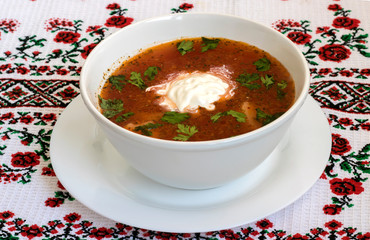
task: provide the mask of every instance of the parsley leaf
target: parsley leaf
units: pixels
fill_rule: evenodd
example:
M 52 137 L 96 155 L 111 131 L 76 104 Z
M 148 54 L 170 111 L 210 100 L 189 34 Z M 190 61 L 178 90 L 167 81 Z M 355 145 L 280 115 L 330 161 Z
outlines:
M 257 121 L 263 122 L 261 123 L 264 125 L 265 125 L 272 122 L 282 115 L 284 113 L 277 113 L 272 115 L 264 112 L 258 108 L 256 109 L 257 113 L 257 116 L 256 114 Z
M 232 110 L 229 110 L 227 113 L 227 114 L 232 116 L 239 122 L 243 122 L 247 121 L 245 119 L 246 115 L 243 113 Z
M 109 83 L 113 84 L 112 85 L 112 89 L 114 87 L 119 91 L 121 91 L 125 84 L 126 84 L 125 80 L 125 76 L 123 75 L 118 75 L 116 76 L 112 76 L 108 78 Z
M 126 120 L 133 115 L 135 114 L 132 112 L 128 112 L 126 113 L 125 113 L 117 117 L 115 121 L 118 122 L 116 123 L 122 122 Z
M 131 72 L 130 80 L 128 82 L 140 88 L 140 89 L 144 89 L 146 88 L 146 84 L 144 82 L 141 77 L 141 74 L 136 72 Z
M 260 76 L 256 73 L 248 74 L 250 73 L 242 73 L 244 74 L 240 74 L 236 80 L 236 81 L 240 82 L 242 86 L 246 87 L 252 90 L 255 89 L 257 89 L 261 87 L 258 83 L 254 82 L 260 79 Z
M 153 80 L 158 73 L 159 68 L 155 66 L 150 66 L 150 68 L 149 66 L 145 72 L 144 71 L 144 76 L 145 76 L 149 78 L 149 80 Z
M 269 60 L 268 59 L 264 57 L 265 58 L 262 58 L 253 63 L 253 65 L 255 65 L 257 70 L 260 71 L 266 71 L 270 69 L 270 64 L 271 64 Z
M 282 82 L 278 83 L 277 84 L 278 88 L 283 89 L 285 89 L 287 86 L 287 82 L 283 80 Z
M 217 46 L 220 40 L 221 39 L 211 39 L 203 37 L 202 38 L 202 43 L 203 41 L 201 52 L 204 52 L 208 50 L 215 49 Z
M 284 98 L 286 94 L 283 90 L 284 89 L 287 87 L 287 82 L 283 80 L 282 82 L 278 83 L 277 84 L 277 94 L 279 99 L 280 99 Z
M 178 129 L 176 130 L 179 134 L 175 137 L 172 139 L 176 140 L 181 141 L 186 141 L 196 133 L 198 132 L 196 126 L 191 126 L 182 124 L 178 124 Z
M 147 123 L 147 124 L 136 127 L 135 128 L 134 130 L 137 131 L 141 131 L 143 135 L 150 136 L 152 135 L 152 132 L 150 131 L 149 130 L 157 128 L 162 126 L 162 124 Z
M 261 80 L 263 84 L 264 84 L 267 89 L 269 89 L 270 86 L 274 84 L 275 80 L 274 82 L 273 76 L 269 75 L 265 75 L 264 78 L 262 75 Z
M 177 44 L 177 48 L 181 55 L 184 55 L 188 52 L 193 50 L 193 41 L 189 41 L 183 40 L 183 41 Z
M 101 107 L 103 111 L 103 115 L 107 118 L 111 118 L 113 117 L 124 110 L 123 107 L 123 102 L 119 99 L 104 99 L 99 95 L 98 97 L 100 101 L 100 107 Z
M 167 122 L 173 124 L 179 123 L 191 117 L 190 116 L 188 113 L 182 113 L 171 111 L 173 112 L 166 112 L 161 119 L 162 121 Z
M 222 116 L 226 116 L 229 115 L 233 117 L 239 122 L 244 122 L 247 120 L 245 119 L 246 115 L 244 113 L 235 111 L 233 110 L 228 110 L 230 111 L 220 112 L 212 116 L 211 119 L 214 123 L 218 121 Z

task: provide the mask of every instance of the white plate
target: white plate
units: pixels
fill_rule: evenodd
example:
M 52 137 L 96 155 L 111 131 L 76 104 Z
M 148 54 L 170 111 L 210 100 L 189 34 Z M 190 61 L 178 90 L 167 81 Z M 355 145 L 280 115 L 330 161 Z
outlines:
M 59 118 L 53 131 L 51 142 L 51 161 L 57 176 L 66 189 L 79 201 L 96 212 L 115 221 L 142 228 L 170 232 L 203 232 L 236 227 L 260 219 L 285 207 L 300 197 L 313 185 L 323 172 L 328 159 L 331 147 L 331 136 L 327 120 L 320 108 L 309 96 L 293 123 L 289 133 L 285 139 L 265 161 L 251 173 L 232 183 L 222 187 L 206 190 L 186 190 L 169 187 L 159 184 L 145 177 L 129 166 L 119 155 L 99 130 L 79 96 L 67 108 Z

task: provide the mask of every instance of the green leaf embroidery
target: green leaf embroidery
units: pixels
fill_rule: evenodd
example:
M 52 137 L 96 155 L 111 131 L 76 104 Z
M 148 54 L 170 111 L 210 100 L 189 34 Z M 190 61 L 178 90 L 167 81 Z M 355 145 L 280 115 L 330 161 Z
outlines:
M 179 123 L 186 120 L 190 118 L 190 115 L 188 113 L 170 112 L 166 112 L 161 119 L 161 121 L 167 122 L 173 124 Z
M 183 41 L 177 44 L 177 48 L 181 55 L 184 55 L 188 52 L 193 50 L 193 41 L 189 41 L 183 40 Z
M 260 71 L 266 71 L 270 69 L 270 64 L 271 64 L 269 60 L 268 59 L 264 57 L 265 58 L 262 58 L 253 63 L 253 65 L 255 65 L 257 70 Z
M 191 126 L 182 124 L 178 124 L 178 129 L 176 130 L 179 134 L 175 137 L 172 139 L 179 141 L 186 141 L 196 133 L 198 132 L 196 126 Z
M 202 43 L 203 41 L 201 52 L 204 52 L 209 50 L 214 49 L 216 48 L 220 40 L 221 39 L 211 39 L 203 37 L 202 38 Z

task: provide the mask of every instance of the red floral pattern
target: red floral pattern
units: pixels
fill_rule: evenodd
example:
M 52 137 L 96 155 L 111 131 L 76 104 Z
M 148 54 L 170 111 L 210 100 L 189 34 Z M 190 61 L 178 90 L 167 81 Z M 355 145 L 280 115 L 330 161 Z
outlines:
M 0 116 L 0 157 L 6 156 L 8 161 L 0 164 L 0 183 L 24 186 L 38 176 L 56 178 L 49 157 L 49 144 L 51 133 L 51 127 L 55 125 L 58 115 L 57 111 L 40 109 L 63 109 L 79 94 L 78 81 L 83 61 L 104 38 L 118 29 L 132 24 L 134 20 L 131 9 L 123 7 L 124 2 L 108 4 L 103 10 L 107 16 L 100 22 L 91 25 L 79 19 L 55 18 L 45 19 L 44 30 L 50 36 L 43 38 L 37 35 L 17 36 L 18 45 L 13 48 L 4 47 L 0 55 L 0 83 L 1 87 L 0 102 L 2 109 Z M 327 115 L 330 126 L 334 129 L 332 136 L 333 144 L 330 158 L 320 181 L 325 182 L 331 195 L 327 203 L 322 206 L 322 213 L 333 217 L 344 214 L 347 208 L 356 207 L 358 196 L 366 192 L 365 186 L 370 172 L 370 143 L 357 147 L 345 133 L 370 132 L 370 123 L 365 114 L 370 112 L 368 101 L 369 84 L 365 81 L 370 77 L 370 68 L 359 68 L 346 65 L 354 56 L 360 55 L 365 62 L 370 56 L 368 52 L 368 35 L 363 28 L 364 20 L 351 15 L 351 11 L 345 9 L 344 4 L 328 4 L 327 11 L 334 15 L 327 25 L 319 26 L 315 29 L 311 29 L 311 21 L 286 19 L 276 21 L 273 26 L 300 47 L 310 66 L 311 78 L 318 82 L 312 82 L 310 94 L 320 103 L 324 110 L 328 108 L 334 111 Z M 310 231 L 290 233 L 278 228 L 272 219 L 262 219 L 247 227 L 196 234 L 182 233 L 166 233 L 135 228 L 118 222 L 113 226 L 103 226 L 84 219 L 81 212 L 72 212 L 60 219 L 34 224 L 20 218 L 13 211 L 1 210 L 0 215 L 0 235 L 5 239 L 23 238 L 28 239 L 102 239 L 106 238 L 167 239 L 313 239 L 370 239 L 370 232 L 359 231 L 353 226 L 349 226 L 335 218 L 318 226 L 310 226 Z M 53 193 L 41 202 L 45 208 L 57 208 L 74 199 L 58 180 L 54 182 L 55 188 Z M 24 24 L 14 19 L 0 19 L 0 40 L 15 33 Z M 169 10 L 172 13 L 185 13 L 197 7 L 197 3 L 183 2 Z M 18 143 L 22 150 L 10 152 L 7 144 L 12 141 Z M 27 107 L 34 110 L 22 110 L 18 107 Z M 51 43 L 54 48 L 50 49 L 44 46 Z M 350 115 L 357 112 L 363 115 Z

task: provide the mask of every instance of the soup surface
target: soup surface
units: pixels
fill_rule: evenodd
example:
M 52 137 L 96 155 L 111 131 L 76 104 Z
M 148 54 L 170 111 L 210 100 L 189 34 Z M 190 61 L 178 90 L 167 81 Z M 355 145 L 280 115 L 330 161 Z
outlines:
M 267 52 L 245 43 L 227 39 L 202 37 L 181 39 L 161 44 L 142 51 L 138 54 L 126 60 L 105 82 L 99 95 L 100 111 L 109 119 L 120 126 L 137 133 L 161 139 L 181 141 L 200 141 L 220 139 L 231 137 L 252 131 L 273 121 L 286 111 L 293 104 L 295 96 L 294 83 L 289 73 L 281 63 Z

